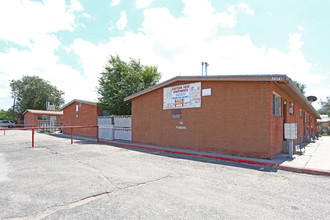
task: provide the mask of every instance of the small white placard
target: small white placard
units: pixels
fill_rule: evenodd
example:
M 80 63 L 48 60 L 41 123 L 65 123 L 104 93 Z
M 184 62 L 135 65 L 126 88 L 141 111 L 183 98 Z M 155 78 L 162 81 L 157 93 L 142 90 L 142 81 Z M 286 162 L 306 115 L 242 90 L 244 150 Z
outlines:
M 285 139 L 297 139 L 297 123 L 285 123 L 284 126 L 284 131 Z
M 51 111 L 55 111 L 55 105 L 49 105 L 49 109 L 47 110 Z
M 202 92 L 202 96 L 210 96 L 211 94 L 211 88 L 207 88 L 209 89 L 203 89 Z

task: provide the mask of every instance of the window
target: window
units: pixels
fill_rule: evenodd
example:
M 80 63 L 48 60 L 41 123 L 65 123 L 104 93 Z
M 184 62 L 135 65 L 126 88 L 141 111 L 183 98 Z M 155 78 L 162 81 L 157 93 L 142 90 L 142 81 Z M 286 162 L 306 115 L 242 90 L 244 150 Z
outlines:
M 305 113 L 305 123 L 309 123 L 309 117 L 307 113 Z
M 302 118 L 302 111 L 303 110 L 299 109 L 300 118 Z
M 38 115 L 38 120 L 49 120 L 49 117 L 46 115 Z
M 294 104 L 291 102 L 289 102 L 289 114 L 293 115 L 294 113 Z
M 109 110 L 102 110 L 102 116 L 110 116 L 110 114 Z
M 172 109 L 172 119 L 181 119 L 181 109 Z
M 280 116 L 281 116 L 281 98 L 278 94 L 274 93 L 273 94 L 273 115 Z

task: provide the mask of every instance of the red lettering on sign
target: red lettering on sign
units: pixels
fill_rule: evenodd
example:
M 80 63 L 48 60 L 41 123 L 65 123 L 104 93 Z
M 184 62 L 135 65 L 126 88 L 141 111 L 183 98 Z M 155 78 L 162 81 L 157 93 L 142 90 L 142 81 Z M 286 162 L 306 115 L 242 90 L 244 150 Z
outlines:
M 176 99 L 175 102 L 175 107 L 183 107 L 184 103 L 184 99 Z
M 186 92 L 188 92 L 188 89 L 183 89 L 179 90 L 173 91 L 173 93 Z

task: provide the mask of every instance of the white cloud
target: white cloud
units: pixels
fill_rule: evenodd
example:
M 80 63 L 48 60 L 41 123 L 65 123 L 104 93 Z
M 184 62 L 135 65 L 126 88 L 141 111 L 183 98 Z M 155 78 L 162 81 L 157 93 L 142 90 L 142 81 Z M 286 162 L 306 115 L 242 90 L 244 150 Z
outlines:
M 117 21 L 116 25 L 119 30 L 120 30 L 124 29 L 127 25 L 127 18 L 126 13 L 125 11 L 121 11 L 120 15 L 121 13 L 121 15 L 120 19 Z
M 110 32 L 114 30 L 115 27 L 112 21 L 110 21 L 108 29 Z
M 149 6 L 153 1 L 154 0 L 136 0 L 136 8 L 145 8 Z
M 236 25 L 237 21 L 236 14 L 235 16 L 234 6 L 230 6 L 226 11 L 221 13 L 217 13 L 215 16 L 223 28 L 224 27 L 228 27 L 232 28 Z
M 111 5 L 114 6 L 119 5 L 120 4 L 120 0 L 113 0 Z
M 84 9 L 83 7 L 78 0 L 71 0 L 70 3 L 71 3 L 69 7 L 71 9 L 68 11 L 72 12 L 77 11 L 83 11 Z
M 5 22 L 0 22 L 0 40 L 7 40 L 17 44 L 30 47 L 33 43 L 34 39 L 40 35 L 54 33 L 62 30 L 73 31 L 76 26 L 77 26 L 74 21 L 75 17 L 74 13 L 77 11 L 82 11 L 83 9 L 79 2 L 75 0 L 71 0 L 71 4 L 67 5 L 64 0 L 58 0 L 54 1 L 50 0 L 46 0 L 42 3 L 38 2 L 23 0 L 9 0 L 5 1 L 0 1 L 0 20 Z
M 95 19 L 95 18 L 91 16 L 91 15 L 87 13 L 83 13 L 82 16 L 89 19 Z
M 2 60 L 2 64 L 0 68 L 1 77 L 0 82 L 1 85 L 7 85 L 2 89 L 10 98 L 9 80 L 21 78 L 24 75 L 37 75 L 44 79 L 49 81 L 59 89 L 65 91 L 66 102 L 74 98 L 90 99 L 92 100 L 96 98 L 96 94 L 90 92 L 94 90 L 94 86 L 88 77 L 81 76 L 79 72 L 71 68 L 70 66 L 58 63 L 59 59 L 53 52 L 59 48 L 60 43 L 55 36 L 51 35 L 52 36 L 43 36 L 35 40 L 36 41 L 29 50 L 24 50 L 10 49 L 8 53 L 0 53 L 0 60 Z M 20 64 L 17 64 L 18 60 Z
M 183 13 L 185 17 L 181 18 L 177 20 L 185 20 L 192 23 L 188 25 L 192 26 L 190 27 L 196 26 L 196 28 L 201 28 L 200 31 L 205 31 L 205 29 L 213 29 L 220 25 L 224 27 L 228 27 L 232 28 L 236 25 L 237 21 L 235 10 L 235 6 L 233 5 L 228 6 L 226 10 L 220 13 L 215 11 L 211 3 L 207 0 L 192 1 L 188 0 L 182 0 L 185 4 L 184 8 Z M 150 10 L 155 10 L 154 8 Z
M 75 22 L 76 12 L 83 12 L 83 8 L 77 0 L 72 0 L 69 5 L 63 0 L 51 1 L 53 0 L 46 0 L 42 3 L 23 0 L 0 1 L 0 20 L 5 21 L 0 23 L 0 40 L 10 41 L 28 48 L 22 49 L 11 48 L 4 52 L 0 52 L 0 58 L 1 62 L 0 69 L 0 108 L 7 109 L 12 102 L 10 95 L 9 81 L 13 79 L 18 79 L 25 75 L 37 75 L 50 82 L 65 92 L 66 101 L 77 97 L 95 99 L 97 94 L 89 92 L 95 90 L 91 84 L 89 79 L 80 75 L 78 71 L 71 68 L 70 66 L 59 63 L 59 57 L 54 54 L 58 49 L 64 49 L 70 54 L 70 48 L 61 46 L 61 42 L 56 38 L 55 33 L 62 30 L 72 31 L 80 25 Z
M 247 3 L 240 3 L 239 5 L 238 3 L 238 7 L 237 5 L 238 9 L 239 9 L 243 12 L 250 15 L 254 15 L 254 10 L 250 8 L 249 7 Z
M 75 39 L 71 47 L 75 54 L 76 53 L 79 57 L 79 63 L 81 63 L 86 77 L 93 80 L 97 78 L 99 73 L 103 71 L 103 68 L 106 62 L 109 52 L 110 49 L 108 45 L 99 44 L 98 46 L 86 41 L 85 41 L 81 39 Z M 90 51 L 87 54 L 86 51 Z M 88 62 L 89 60 L 93 62 Z
M 102 71 L 106 59 L 101 59 L 111 54 L 117 54 L 126 61 L 129 57 L 140 58 L 142 63 L 149 65 L 157 65 L 159 70 L 163 74 L 162 81 L 178 75 L 201 75 L 201 62 L 206 60 L 209 64 L 209 75 L 234 74 L 287 74 L 293 79 L 305 83 L 319 83 L 323 78 L 319 75 L 311 74 L 312 64 L 307 61 L 300 49 L 303 45 L 301 34 L 295 33 L 288 35 L 289 52 L 283 52 L 275 48 L 258 47 L 254 44 L 249 35 L 235 35 L 223 36 L 219 35 L 224 27 L 232 27 L 238 22 L 236 16 L 238 6 L 231 5 L 223 12 L 216 12 L 209 1 L 204 0 L 200 1 L 192 1 L 184 0 L 185 5 L 182 17 L 176 18 L 165 8 L 150 8 L 144 10 L 144 19 L 140 33 L 125 32 L 124 36 L 111 38 L 108 43 L 93 45 L 87 41 L 79 40 L 74 43 L 73 51 L 80 57 L 85 71 L 89 77 L 98 72 Z M 223 13 L 227 13 L 230 19 L 224 19 Z M 101 56 L 93 57 L 88 54 L 98 54 Z
M 304 43 L 301 40 L 301 34 L 297 33 L 292 33 L 294 34 L 289 34 L 289 48 L 292 52 L 297 51 L 302 47 Z
M 303 26 L 299 25 L 298 26 L 297 28 L 301 31 L 305 30 L 304 29 Z

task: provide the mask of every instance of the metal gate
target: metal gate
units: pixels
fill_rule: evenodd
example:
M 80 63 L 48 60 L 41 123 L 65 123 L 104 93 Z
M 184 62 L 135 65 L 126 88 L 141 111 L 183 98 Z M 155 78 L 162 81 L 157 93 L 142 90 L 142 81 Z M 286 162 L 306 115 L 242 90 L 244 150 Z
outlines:
M 118 140 L 131 141 L 131 117 L 130 115 L 124 116 L 115 116 L 111 115 L 113 116 L 102 116 L 98 117 L 99 135 L 99 139 L 102 140 Z

